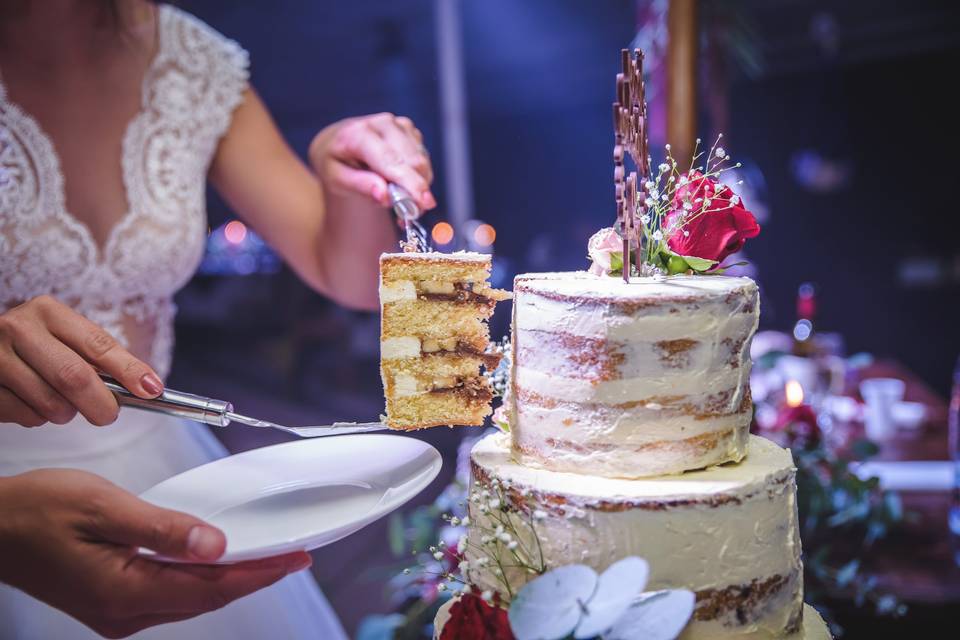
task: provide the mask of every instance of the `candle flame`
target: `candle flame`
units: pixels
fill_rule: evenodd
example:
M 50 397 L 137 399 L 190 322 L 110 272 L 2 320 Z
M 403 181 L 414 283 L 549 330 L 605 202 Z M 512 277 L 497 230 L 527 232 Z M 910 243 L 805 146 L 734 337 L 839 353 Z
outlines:
M 796 407 L 802 405 L 804 398 L 804 392 L 801 384 L 795 380 L 791 380 L 786 383 L 785 388 L 786 404 L 790 407 Z

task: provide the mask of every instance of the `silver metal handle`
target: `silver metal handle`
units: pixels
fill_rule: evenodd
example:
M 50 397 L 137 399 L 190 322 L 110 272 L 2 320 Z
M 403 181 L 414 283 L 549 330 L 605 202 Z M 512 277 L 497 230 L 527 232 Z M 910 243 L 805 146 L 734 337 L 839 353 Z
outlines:
M 161 395 L 152 399 L 138 398 L 110 376 L 100 373 L 100 378 L 117 399 L 120 405 L 188 419 L 213 426 L 224 427 L 231 421 L 226 414 L 233 411 L 233 405 L 228 402 L 169 389 L 165 389 Z

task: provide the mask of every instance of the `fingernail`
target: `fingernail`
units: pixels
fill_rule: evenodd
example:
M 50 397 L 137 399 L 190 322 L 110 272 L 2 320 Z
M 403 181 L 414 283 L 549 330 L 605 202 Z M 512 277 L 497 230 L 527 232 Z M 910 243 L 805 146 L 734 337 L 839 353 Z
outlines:
M 307 568 L 312 565 L 312 560 L 311 556 L 307 555 L 307 556 L 290 565 L 288 572 L 293 573 L 298 572 Z
M 187 545 L 189 553 L 195 557 L 201 559 L 216 559 L 221 554 L 221 540 L 219 535 L 213 529 L 200 525 L 196 525 L 190 530 L 188 536 Z
M 163 384 L 159 378 L 153 373 L 146 373 L 141 377 L 140 382 L 145 391 L 153 395 L 158 395 L 163 392 L 164 389 Z
M 437 203 L 431 191 L 428 190 L 423 192 L 422 199 L 425 203 L 427 207 L 432 208 L 437 206 Z
M 383 201 L 383 192 L 379 184 L 375 184 L 371 189 L 371 195 L 378 203 Z

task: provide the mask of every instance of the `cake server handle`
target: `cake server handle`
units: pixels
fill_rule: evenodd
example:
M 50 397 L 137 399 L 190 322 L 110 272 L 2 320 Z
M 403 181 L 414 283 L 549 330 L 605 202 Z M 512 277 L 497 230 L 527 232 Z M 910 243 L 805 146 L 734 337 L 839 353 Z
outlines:
M 110 376 L 100 373 L 100 378 L 117 399 L 119 404 L 123 406 L 192 420 L 213 426 L 224 427 L 233 422 L 254 427 L 278 429 L 303 438 L 309 438 L 389 430 L 387 426 L 379 422 L 362 423 L 350 422 L 337 422 L 331 425 L 296 427 L 290 427 L 234 413 L 232 403 L 211 398 L 169 389 L 165 389 L 158 397 L 150 399 L 139 398 Z
M 428 252 L 430 248 L 425 229 L 418 221 L 420 214 L 420 209 L 409 193 L 402 187 L 392 182 L 387 185 L 388 194 L 393 211 L 403 224 L 406 236 L 406 245 L 422 252 Z
M 229 402 L 170 389 L 165 389 L 157 398 L 143 399 L 133 394 L 117 381 L 108 375 L 100 373 L 100 378 L 117 399 L 119 405 L 189 419 L 209 425 L 221 427 L 226 426 L 231 420 L 226 416 L 233 411 L 233 405 Z

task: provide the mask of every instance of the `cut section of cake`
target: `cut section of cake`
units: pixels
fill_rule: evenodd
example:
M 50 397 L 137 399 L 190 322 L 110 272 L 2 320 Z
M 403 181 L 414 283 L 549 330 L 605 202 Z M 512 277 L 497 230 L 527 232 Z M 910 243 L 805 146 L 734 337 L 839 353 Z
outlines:
M 485 254 L 462 252 L 447 254 L 430 252 L 383 254 L 380 259 L 381 343 L 381 373 L 386 401 L 386 424 L 393 429 L 409 430 L 436 426 L 481 425 L 491 412 L 492 389 L 483 375 L 483 369 L 494 369 L 499 362 L 499 356 L 488 353 L 489 330 L 486 322 L 493 313 L 496 303 L 510 297 L 509 293 L 489 287 L 491 257 Z

